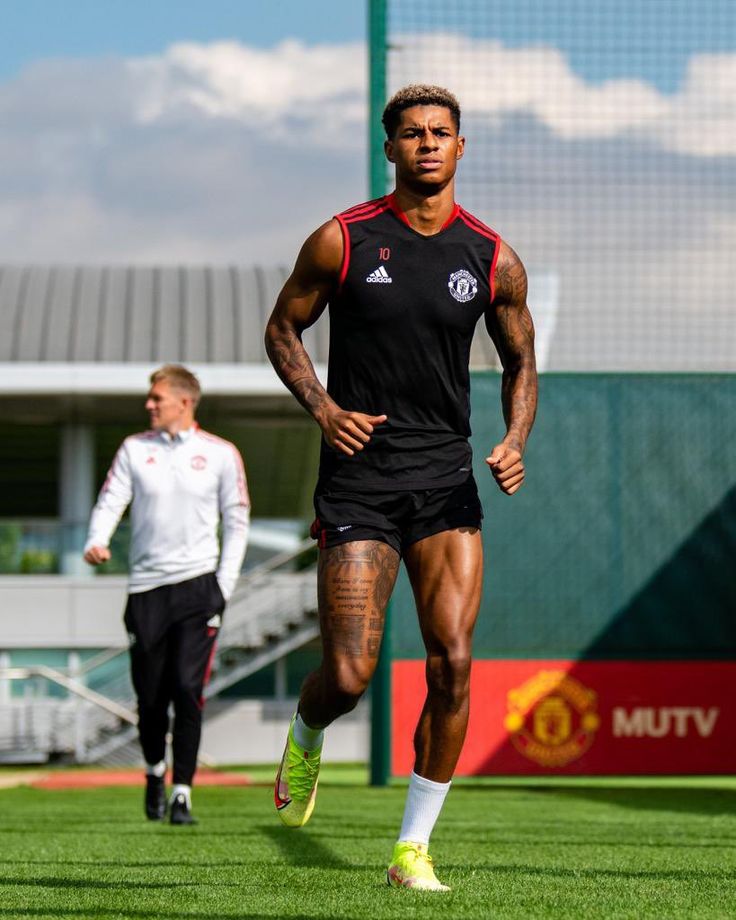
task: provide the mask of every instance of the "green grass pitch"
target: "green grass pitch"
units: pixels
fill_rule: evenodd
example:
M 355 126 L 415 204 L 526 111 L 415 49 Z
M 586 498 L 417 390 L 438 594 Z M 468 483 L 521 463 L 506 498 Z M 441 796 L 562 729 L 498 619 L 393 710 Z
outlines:
M 312 822 L 300 831 L 281 827 L 275 814 L 269 786 L 197 789 L 194 798 L 200 825 L 185 829 L 147 823 L 142 815 L 141 791 L 130 788 L 48 791 L 22 787 L 0 791 L 0 919 L 134 918 L 138 920 L 255 920 L 259 918 L 333 918 L 352 920 L 438 916 L 452 918 L 633 918 L 736 918 L 736 781 L 731 779 L 675 780 L 593 780 L 457 783 L 451 792 L 431 843 L 439 877 L 454 887 L 449 895 L 390 890 L 385 884 L 385 866 L 401 818 L 404 788 L 373 789 L 347 782 L 349 774 L 326 770 Z

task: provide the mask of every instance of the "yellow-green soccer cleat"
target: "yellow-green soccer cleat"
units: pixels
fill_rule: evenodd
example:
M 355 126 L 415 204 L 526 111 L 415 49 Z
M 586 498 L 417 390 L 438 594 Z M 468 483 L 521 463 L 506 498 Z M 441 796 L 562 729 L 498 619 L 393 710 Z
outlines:
M 435 875 L 431 857 L 425 845 L 404 841 L 398 841 L 394 848 L 390 865 L 387 870 L 387 883 L 392 887 L 432 891 L 450 891 L 449 887 L 439 882 Z
M 300 747 L 293 738 L 294 716 L 289 728 L 285 750 L 276 778 L 274 788 L 274 803 L 282 822 L 291 827 L 300 827 L 307 823 L 314 809 L 320 764 L 321 748 L 310 752 Z

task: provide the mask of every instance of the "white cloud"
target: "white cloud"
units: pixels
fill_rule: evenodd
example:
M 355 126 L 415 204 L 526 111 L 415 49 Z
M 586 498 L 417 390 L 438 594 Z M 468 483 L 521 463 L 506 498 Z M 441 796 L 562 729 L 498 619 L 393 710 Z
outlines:
M 366 51 L 362 43 L 308 47 L 290 39 L 269 50 L 251 48 L 235 42 L 220 42 L 207 45 L 185 43 L 173 45 L 163 55 L 128 62 L 137 92 L 133 103 L 137 118 L 144 124 L 165 120 L 192 117 L 196 114 L 251 123 L 254 133 L 264 132 L 299 146 L 306 141 L 317 146 L 338 146 L 354 149 L 364 147 L 366 115 L 365 90 Z
M 678 152 L 704 156 L 724 156 L 736 154 L 736 54 L 711 54 L 695 56 L 690 60 L 683 89 L 672 101 L 671 108 L 661 127 L 664 138 L 663 145 Z
M 703 54 L 692 57 L 681 89 L 668 96 L 642 80 L 613 79 L 598 85 L 589 84 L 573 71 L 563 52 L 551 47 L 506 48 L 498 41 L 473 39 L 463 35 L 435 33 L 416 37 L 396 36 L 397 51 L 391 53 L 393 85 L 414 81 L 438 82 L 454 89 L 466 113 L 485 117 L 495 124 L 506 116 L 522 114 L 535 118 L 555 135 L 566 140 L 637 137 L 671 152 L 704 157 L 736 154 L 736 54 Z M 174 44 L 161 55 L 126 62 L 131 82 L 131 106 L 134 119 L 144 124 L 187 120 L 198 116 L 254 123 L 258 129 L 286 143 L 361 149 L 365 140 L 366 53 L 363 44 L 308 47 L 290 39 L 271 49 L 255 49 L 235 42 Z
M 507 48 L 496 41 L 473 39 L 462 35 L 434 33 L 416 38 L 398 37 L 396 43 L 399 49 L 393 59 L 392 85 L 397 86 L 407 82 L 429 82 L 447 85 L 458 95 L 465 113 L 483 116 L 496 124 L 507 115 L 531 115 L 558 137 L 569 140 L 623 137 L 642 138 L 665 150 L 696 156 L 736 155 L 736 54 L 703 54 L 692 57 L 683 85 L 678 93 L 667 96 L 640 79 L 611 80 L 595 86 L 578 77 L 561 51 L 551 47 Z
M 40 62 L 0 88 L 0 262 L 290 264 L 307 233 L 332 214 L 366 198 L 366 63 L 363 45 L 307 47 L 292 41 L 264 50 L 233 43 L 179 44 L 148 58 Z M 469 146 L 460 171 L 459 200 L 507 237 L 530 266 L 559 274 L 562 338 L 551 344 L 552 367 L 629 367 L 641 358 L 643 366 L 669 368 L 674 349 L 659 347 L 668 315 L 709 337 L 711 326 L 730 314 L 735 281 L 731 255 L 736 245 L 736 92 L 736 55 L 702 55 L 692 58 L 678 92 L 668 95 L 632 78 L 591 86 L 572 70 L 563 54 L 552 48 L 507 49 L 497 43 L 437 35 L 420 37 L 410 49 L 392 52 L 391 86 L 418 80 L 448 84 L 462 100 Z M 701 351 L 680 349 L 697 368 Z M 727 364 L 724 347 L 712 367 Z
M 286 41 L 269 51 L 230 43 L 174 45 L 159 56 L 130 60 L 112 59 L 40 61 L 0 87 L 0 261 L 194 261 L 268 263 L 290 261 L 304 237 L 330 215 L 366 197 L 365 49 L 361 44 L 309 47 Z

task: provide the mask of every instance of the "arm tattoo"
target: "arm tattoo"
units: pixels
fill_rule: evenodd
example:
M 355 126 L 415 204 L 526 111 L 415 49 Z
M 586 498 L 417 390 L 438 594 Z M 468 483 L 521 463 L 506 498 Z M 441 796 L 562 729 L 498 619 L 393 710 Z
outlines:
M 383 631 L 385 611 L 398 571 L 399 555 L 386 544 L 376 541 L 360 541 L 342 545 L 321 551 L 319 565 L 319 602 L 322 637 L 326 653 L 351 658 L 377 658 Z
M 292 273 L 285 283 L 279 295 L 266 327 L 265 338 L 266 351 L 273 366 L 282 381 L 305 409 L 319 422 L 321 410 L 332 402 L 317 377 L 302 340 L 303 331 L 317 321 L 326 307 L 337 286 L 343 253 L 343 236 L 337 221 L 332 219 L 318 229 L 306 240 L 299 253 Z
M 313 416 L 324 406 L 329 399 L 328 395 L 316 376 L 312 363 L 305 349 L 300 336 L 293 326 L 270 324 L 266 338 L 266 349 L 270 360 L 279 377 L 306 410 Z
M 522 452 L 535 418 L 537 402 L 537 377 L 534 350 L 534 327 L 526 301 L 527 287 L 526 273 L 521 262 L 513 251 L 508 248 L 508 254 L 499 259 L 496 272 L 496 296 L 486 315 L 486 325 L 498 351 L 503 366 L 502 387 L 502 406 L 508 434 Z

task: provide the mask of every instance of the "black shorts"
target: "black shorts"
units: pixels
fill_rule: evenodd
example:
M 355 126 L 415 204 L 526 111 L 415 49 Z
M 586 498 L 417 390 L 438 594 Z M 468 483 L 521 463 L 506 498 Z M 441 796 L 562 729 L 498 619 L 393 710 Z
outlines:
M 483 515 L 475 481 L 472 475 L 459 486 L 411 491 L 317 491 L 314 496 L 315 518 L 310 533 L 323 549 L 354 541 L 377 540 L 392 546 L 399 554 L 409 545 L 440 532 L 463 527 L 480 528 Z

